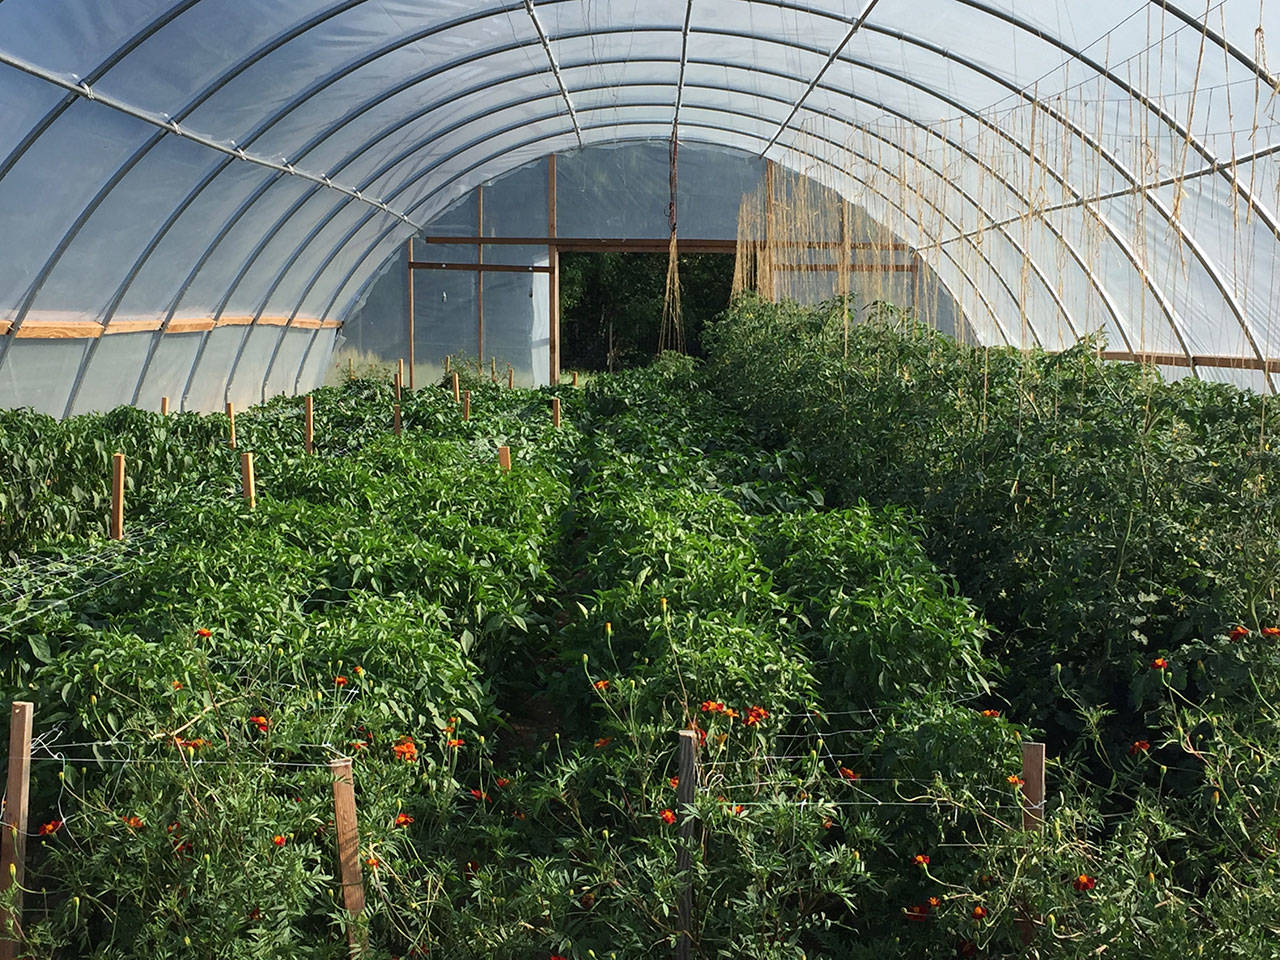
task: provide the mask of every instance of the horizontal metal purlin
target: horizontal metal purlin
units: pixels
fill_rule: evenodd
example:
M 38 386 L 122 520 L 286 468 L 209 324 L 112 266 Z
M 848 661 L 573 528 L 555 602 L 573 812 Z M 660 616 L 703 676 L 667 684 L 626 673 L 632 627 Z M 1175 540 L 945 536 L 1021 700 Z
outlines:
M 1255 357 L 1239 357 L 1212 355 L 1195 355 L 1189 358 L 1182 354 L 1146 352 L 1104 351 L 1099 355 L 1105 360 L 1154 364 L 1162 366 L 1185 367 L 1205 367 L 1264 371 L 1270 373 L 1280 373 L 1280 358 L 1273 358 L 1262 361 Z
M 444 262 L 410 261 L 409 268 L 413 270 L 431 270 L 460 271 L 482 273 L 512 273 L 533 274 L 540 273 L 549 274 L 551 270 L 550 266 L 523 265 Z

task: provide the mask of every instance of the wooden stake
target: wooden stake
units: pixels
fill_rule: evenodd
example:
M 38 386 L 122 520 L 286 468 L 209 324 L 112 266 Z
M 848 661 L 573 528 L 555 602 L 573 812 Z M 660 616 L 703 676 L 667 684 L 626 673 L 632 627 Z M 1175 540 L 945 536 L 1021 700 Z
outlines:
M 553 427 L 558 428 L 561 426 L 561 402 L 559 397 L 553 397 L 551 401 L 551 407 Z
M 507 385 L 509 390 L 514 388 L 514 374 L 513 369 L 509 363 L 508 368 Z
M 113 456 L 112 494 L 112 509 L 110 527 L 110 537 L 114 540 L 123 540 L 124 536 L 125 461 L 125 454 L 116 452 Z
M 313 453 L 314 422 L 314 416 L 313 399 L 312 395 L 307 395 L 304 399 L 305 426 L 304 431 L 304 446 L 305 452 L 309 455 Z
M 1022 746 L 1022 762 L 1023 826 L 1023 830 L 1042 830 L 1044 823 L 1045 791 L 1045 744 L 1023 741 Z
M 402 373 L 398 370 L 394 376 L 394 389 L 395 399 L 398 404 L 401 401 L 402 387 Z
M 686 875 L 681 889 L 677 910 L 677 922 L 680 934 L 675 953 L 677 960 L 689 960 L 691 949 L 691 937 L 689 932 L 692 924 L 692 881 L 687 875 L 691 868 L 696 818 L 686 813 L 686 808 L 693 803 L 699 774 L 697 759 L 698 736 L 697 730 L 680 730 L 680 747 L 677 794 L 679 807 L 680 841 L 677 850 L 677 873 Z
M 498 447 L 498 457 L 499 465 L 503 472 L 509 472 L 511 469 L 511 455 L 509 446 L 504 445 Z
M 451 355 L 446 355 L 445 359 L 444 372 L 448 375 L 451 371 Z
M 22 888 L 25 877 L 25 857 L 28 817 L 32 728 L 34 707 L 31 702 L 14 701 L 11 708 L 7 784 L 0 836 L 0 893 L 6 893 L 12 885 L 17 887 L 12 914 L 6 911 L 0 918 L 0 960 L 15 960 L 21 941 Z
M 393 405 L 393 431 L 396 436 L 400 436 L 402 432 L 401 413 L 401 405 L 397 403 Z
M 229 446 L 234 449 L 236 445 L 235 412 L 234 404 L 228 401 L 225 406 L 225 411 L 229 421 Z
M 161 396 L 160 412 L 162 416 L 167 416 L 169 412 L 170 401 L 168 396 Z
M 466 390 L 463 395 L 463 421 L 469 421 L 470 416 L 471 396 L 471 390 Z
M 250 509 L 254 509 L 256 505 L 256 485 L 253 453 L 244 451 L 241 455 L 242 496 L 248 502 Z
M 496 368 L 496 358 L 491 356 L 491 381 L 497 383 Z
M 459 378 L 458 374 L 455 370 L 452 374 L 452 384 L 453 396 L 455 403 L 459 402 L 460 396 Z
M 572 387 L 577 388 L 579 384 L 579 376 L 578 371 L 572 371 Z
M 348 364 L 348 373 L 349 379 L 354 379 L 354 363 L 353 358 L 349 357 Z
M 330 767 L 333 777 L 334 818 L 340 876 L 345 908 L 352 918 L 347 927 L 348 944 L 353 956 L 358 956 L 364 949 L 363 937 L 358 932 L 356 920 L 363 911 L 365 906 L 362 872 L 359 856 L 359 840 L 351 759 L 346 758 L 330 761 Z

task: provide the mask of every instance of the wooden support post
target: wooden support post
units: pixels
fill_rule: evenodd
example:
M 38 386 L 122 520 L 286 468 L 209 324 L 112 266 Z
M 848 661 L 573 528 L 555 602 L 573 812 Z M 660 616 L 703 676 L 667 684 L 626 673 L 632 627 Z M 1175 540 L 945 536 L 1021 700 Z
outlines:
M 314 438 L 314 412 L 313 397 L 309 394 L 304 399 L 304 447 L 305 453 L 309 455 L 313 453 L 314 446 L 313 442 Z
M 256 505 L 256 484 L 253 453 L 244 451 L 241 455 L 242 496 L 248 502 L 250 509 L 254 509 Z
M 409 362 L 409 375 L 408 384 L 411 392 L 415 389 L 415 306 L 413 276 L 413 266 L 407 266 L 408 282 L 407 340 L 407 351 Z M 413 252 L 413 239 L 411 236 L 407 242 L 407 263 L 411 265 L 414 261 Z
M 359 852 L 359 842 L 352 767 L 352 761 L 348 758 L 330 761 L 333 780 L 334 819 L 340 877 L 345 907 L 351 918 L 347 926 L 348 943 L 352 956 L 358 956 L 364 949 L 364 939 L 358 930 L 357 919 L 364 910 L 365 898 Z
M 512 366 L 508 363 L 507 376 L 507 385 L 508 389 L 514 389 L 514 372 Z
M 455 403 L 460 402 L 460 396 L 459 375 L 455 370 L 452 374 L 452 384 L 453 398 Z
M 393 405 L 393 431 L 396 436 L 400 436 L 402 432 L 401 411 L 401 405 L 397 403 Z
M 686 811 L 693 802 L 699 775 L 697 757 L 698 739 L 697 730 L 680 730 L 680 748 L 678 774 L 677 798 L 679 806 L 679 844 L 677 850 L 677 873 L 684 875 L 677 906 L 677 924 L 680 932 L 675 954 L 677 960 L 690 960 L 692 941 L 690 931 L 692 924 L 692 882 L 688 874 L 692 865 L 692 852 L 695 830 L 695 818 Z
M 553 152 L 548 159 L 548 237 L 552 240 L 548 247 L 549 337 L 549 384 L 555 386 L 559 383 L 560 360 L 560 310 L 559 287 L 559 248 L 555 241 L 558 229 L 557 218 L 557 157 Z
M 0 917 L 0 960 L 15 960 L 21 941 L 22 886 L 25 878 L 25 853 L 28 828 L 31 746 L 34 707 L 31 702 L 14 701 L 11 708 L 7 783 L 3 815 L 0 822 L 0 893 L 5 893 L 13 886 L 17 886 L 12 913 L 4 912 Z
M 509 472 L 511 469 L 511 455 L 509 446 L 504 445 L 498 447 L 498 460 L 500 468 L 504 472 Z
M 478 270 L 475 275 L 476 283 L 477 329 L 477 356 L 482 364 L 485 347 L 485 319 L 484 298 L 485 276 L 482 270 Z M 484 186 L 476 187 L 477 207 L 477 237 L 483 238 L 485 234 L 484 223 Z M 476 261 L 478 267 L 484 265 L 485 244 L 477 244 L 476 249 Z
M 1022 758 L 1023 830 L 1042 830 L 1044 823 L 1045 793 L 1045 744 L 1025 741 L 1022 744 Z
M 469 421 L 470 416 L 471 398 L 471 391 L 468 390 L 463 393 L 462 408 L 462 416 L 464 421 Z
M 577 388 L 579 384 L 579 376 L 578 371 L 574 370 L 572 374 L 572 387 Z
M 161 396 L 160 412 L 162 416 L 167 416 L 169 413 L 170 401 L 168 396 Z
M 561 402 L 559 397 L 553 397 L 551 401 L 551 410 L 553 427 L 558 428 L 561 426 Z
M 491 357 L 491 381 L 495 383 L 497 382 L 496 365 L 496 357 Z
M 116 452 L 113 456 L 112 491 L 112 508 L 110 524 L 110 537 L 114 540 L 123 540 L 124 536 L 125 463 L 125 454 Z
M 233 402 L 227 402 L 225 406 L 225 411 L 229 421 L 229 436 L 228 441 L 229 445 L 233 450 L 236 446 L 235 411 Z

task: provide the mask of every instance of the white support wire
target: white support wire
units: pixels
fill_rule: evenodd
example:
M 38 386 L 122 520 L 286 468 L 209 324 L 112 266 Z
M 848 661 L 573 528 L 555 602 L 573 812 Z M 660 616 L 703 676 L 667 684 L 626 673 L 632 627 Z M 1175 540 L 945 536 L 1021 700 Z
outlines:
M 425 229 L 425 225 L 416 223 L 403 212 L 391 209 L 383 200 L 364 196 L 359 190 L 333 181 L 326 176 L 298 168 L 284 160 L 277 162 L 259 154 L 248 152 L 234 142 L 224 143 L 205 135 L 186 129 L 166 115 L 150 112 L 94 88 L 74 75 L 63 75 L 0 50 L 0 63 L 47 82 L 91 102 L 98 103 L 174 135 L 191 141 L 230 157 L 308 181 L 322 188 L 337 192 L 395 218 L 417 230 Z
M 579 147 L 585 146 L 578 118 L 568 90 L 563 78 L 548 37 L 535 9 L 533 0 L 524 0 L 526 10 L 534 26 L 542 46 L 549 62 L 551 71 L 556 81 L 567 108 L 570 119 L 572 123 Z

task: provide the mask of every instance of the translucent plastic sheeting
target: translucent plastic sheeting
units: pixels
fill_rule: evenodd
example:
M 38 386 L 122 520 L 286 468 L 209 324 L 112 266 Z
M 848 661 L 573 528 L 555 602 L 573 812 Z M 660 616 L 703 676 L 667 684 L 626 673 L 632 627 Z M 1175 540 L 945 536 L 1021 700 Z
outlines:
M 641 5 L 614 0 L 310 0 L 264 5 L 232 0 L 3 0 L 0 16 L 0 324 L 30 340 L 88 332 L 57 325 L 128 323 L 128 343 L 147 344 L 140 390 L 131 363 L 120 366 L 120 400 L 149 392 L 166 336 L 135 336 L 173 320 L 235 319 L 204 336 L 191 399 L 218 395 L 203 379 L 223 371 L 222 395 L 289 379 L 275 369 L 293 328 L 259 332 L 262 318 L 341 320 L 367 299 L 378 272 L 406 238 L 476 188 L 551 153 L 623 141 L 662 141 L 678 126 L 683 147 L 701 142 L 743 152 L 699 168 L 691 149 L 682 177 L 690 188 L 726 193 L 762 156 L 833 185 L 911 242 L 964 309 L 970 331 L 985 341 L 1064 345 L 1085 329 L 1189 358 L 1204 349 L 1262 366 L 1278 357 L 1270 316 L 1278 260 L 1277 171 L 1280 130 L 1267 40 L 1280 34 L 1280 4 L 1236 0 L 1194 6 L 1185 0 L 883 0 L 659 0 Z M 664 207 L 636 204 L 623 186 L 593 209 L 562 206 L 563 234 L 651 236 L 665 226 Z M 665 183 L 661 143 L 642 149 L 617 178 L 650 196 Z M 106 369 L 85 345 L 49 353 L 80 354 L 72 380 Z M 28 348 L 0 333 L 0 382 Z M 733 222 L 728 202 L 704 226 L 719 233 Z M 312 332 L 303 363 L 336 340 Z M 62 400 L 107 393 L 68 384 Z M 258 347 L 277 358 L 258 376 Z

